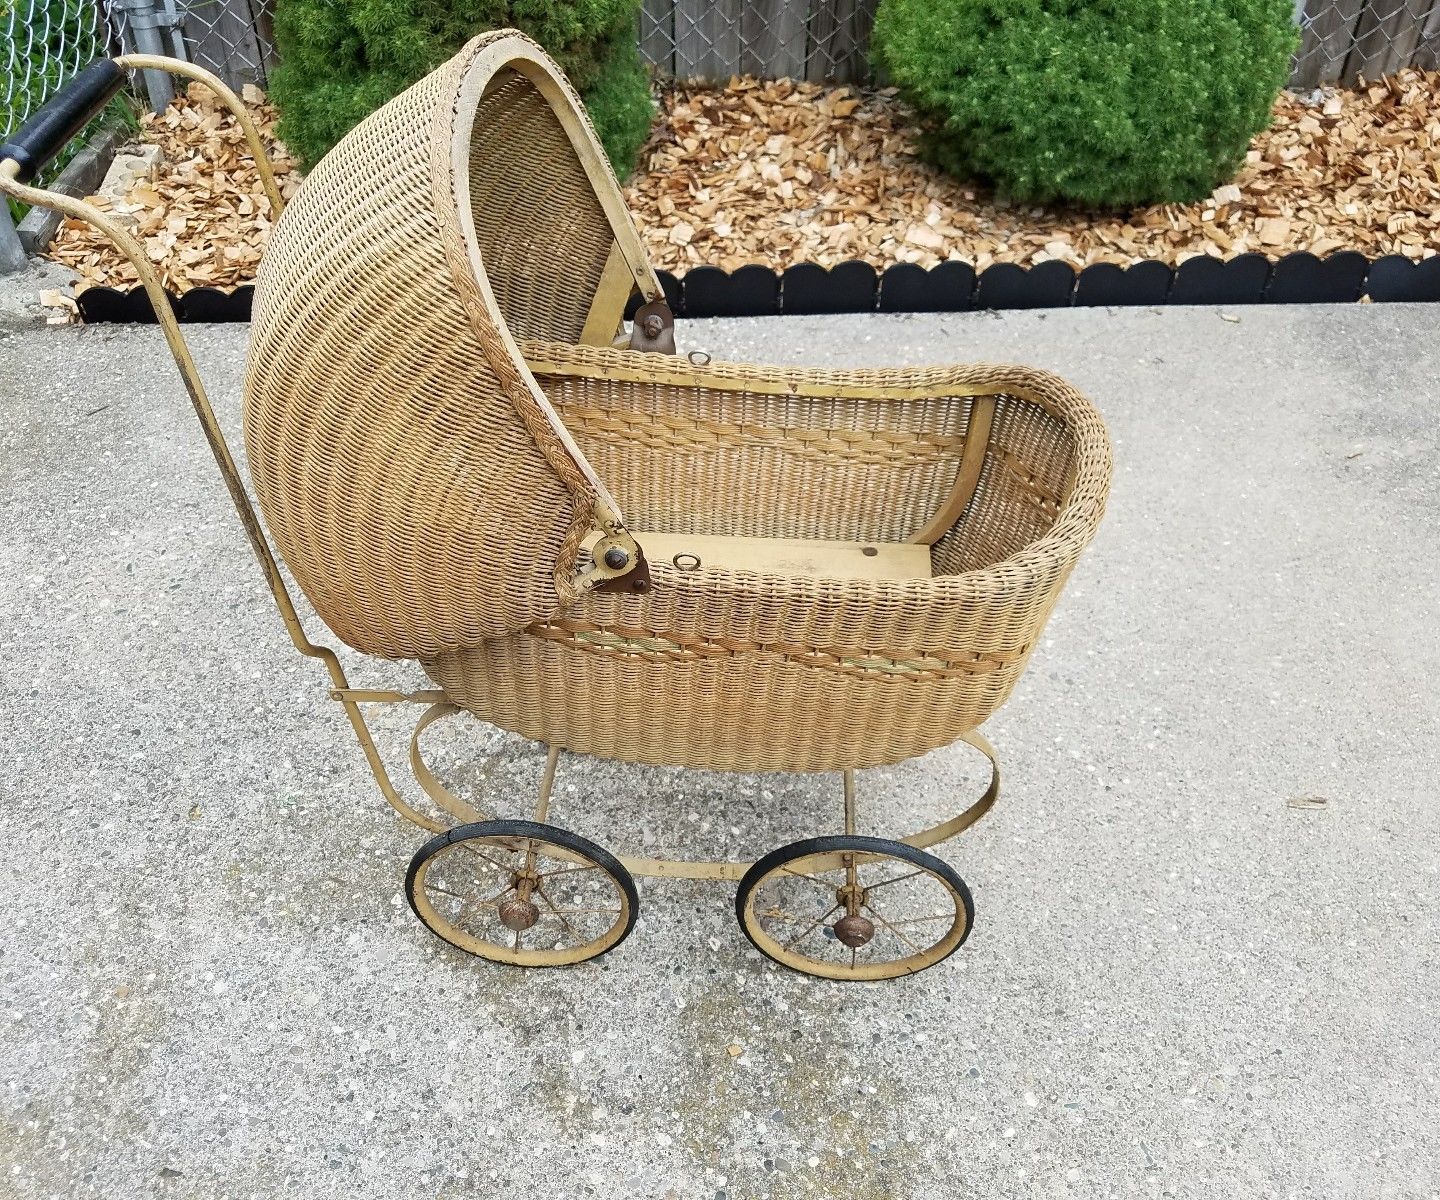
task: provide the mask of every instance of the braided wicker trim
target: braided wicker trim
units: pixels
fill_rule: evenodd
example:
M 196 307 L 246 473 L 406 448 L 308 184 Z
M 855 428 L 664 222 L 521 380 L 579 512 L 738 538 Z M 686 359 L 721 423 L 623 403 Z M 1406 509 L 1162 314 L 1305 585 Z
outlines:
M 561 607 L 572 604 L 584 593 L 576 584 L 576 562 L 584 538 L 592 526 L 594 505 L 600 493 L 543 410 L 534 381 L 504 329 L 504 321 L 487 289 L 477 278 L 475 264 L 471 263 L 455 194 L 455 172 L 468 166 L 454 161 L 454 138 L 464 86 L 477 58 L 494 45 L 507 42 L 545 57 L 537 44 L 515 30 L 500 30 L 474 37 L 444 69 L 455 71 L 448 104 L 437 111 L 432 140 L 431 175 L 432 199 L 442 232 L 441 239 L 461 306 L 468 315 L 482 349 L 523 424 L 575 501 L 572 516 L 551 575 Z
M 900 464 L 958 454 L 966 443 L 963 436 L 880 430 L 857 432 L 803 428 L 746 426 L 709 421 L 695 421 L 671 415 L 635 414 L 623 417 L 610 410 L 562 405 L 558 407 L 570 429 L 616 445 L 680 451 L 686 453 L 733 452 L 754 446 L 773 447 L 777 441 L 784 441 L 787 453 L 832 463 L 838 460 L 858 464 L 883 465 Z
M 946 659 L 919 654 L 902 660 L 870 651 L 830 650 L 785 643 L 711 637 L 669 636 L 624 627 L 606 628 L 590 622 L 566 620 L 534 623 L 526 628 L 525 634 L 605 657 L 689 662 L 737 657 L 759 653 L 772 654 L 786 661 L 872 679 L 888 679 L 902 682 L 929 681 L 988 674 L 1021 662 L 1029 652 L 1029 646 L 1004 654 L 971 654 Z

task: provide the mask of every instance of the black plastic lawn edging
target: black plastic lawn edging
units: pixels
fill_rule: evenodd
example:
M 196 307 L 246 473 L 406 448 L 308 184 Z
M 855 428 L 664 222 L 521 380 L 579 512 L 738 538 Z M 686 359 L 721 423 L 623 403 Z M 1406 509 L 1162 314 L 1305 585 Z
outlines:
M 1273 261 L 1255 253 L 1224 260 L 1198 256 L 1175 268 L 1157 261 L 1142 261 L 1126 267 L 1100 263 L 1077 271 L 1055 260 L 1030 267 L 998 263 L 977 274 L 969 264 L 952 260 L 928 269 L 901 263 L 881 271 L 856 260 L 829 268 L 803 263 L 778 272 L 756 264 L 729 271 L 701 265 L 678 277 L 664 271 L 658 274 L 675 315 L 691 318 L 872 312 L 909 313 L 1109 306 L 1292 304 L 1354 302 L 1367 295 L 1374 302 L 1440 301 L 1440 255 L 1417 263 L 1396 254 L 1371 261 L 1358 252 L 1341 252 L 1322 258 L 1301 251 Z M 229 292 L 204 286 L 171 298 L 181 322 L 233 322 L 249 320 L 254 287 L 246 285 Z M 80 293 L 76 300 L 84 322 L 155 322 L 143 289 L 124 291 L 100 286 Z

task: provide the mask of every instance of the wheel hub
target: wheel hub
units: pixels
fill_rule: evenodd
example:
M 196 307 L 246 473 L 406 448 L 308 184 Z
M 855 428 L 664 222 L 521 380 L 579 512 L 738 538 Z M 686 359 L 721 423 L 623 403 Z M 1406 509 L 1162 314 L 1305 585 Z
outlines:
M 526 899 L 513 898 L 503 901 L 498 908 L 499 919 L 504 926 L 513 931 L 520 932 L 527 930 L 534 926 L 539 918 L 539 911 L 536 905 Z
M 840 918 L 833 927 L 836 938 L 843 944 L 850 948 L 855 949 L 865 946 L 872 940 L 875 932 L 875 926 L 870 920 L 857 914 L 851 914 Z

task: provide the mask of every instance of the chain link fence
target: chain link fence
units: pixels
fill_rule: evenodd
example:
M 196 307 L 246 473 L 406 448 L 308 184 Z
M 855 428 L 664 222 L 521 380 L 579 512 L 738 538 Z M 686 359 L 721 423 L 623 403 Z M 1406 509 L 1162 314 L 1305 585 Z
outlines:
M 95 58 L 124 51 L 166 55 L 186 59 L 215 72 L 237 90 L 247 83 L 264 83 L 274 56 L 271 20 L 275 0 L 0 0 L 0 33 L 3 37 L 4 76 L 0 80 L 0 137 L 8 136 L 55 93 L 74 73 Z M 0 206 L 0 272 L 18 269 L 26 259 L 15 227 L 25 214 L 21 205 Z M 50 184 L 102 125 L 118 123 L 125 115 L 121 100 L 43 174 L 40 183 Z M 141 82 L 145 106 L 158 111 L 173 97 L 173 79 L 162 71 L 144 71 Z
M 644 59 L 664 74 L 680 78 L 724 79 L 734 74 L 800 78 L 816 81 L 867 83 L 875 81 L 868 48 L 876 0 L 644 0 L 638 40 Z M 1351 86 L 1363 79 L 1371 82 L 1412 64 L 1430 70 L 1440 68 L 1440 0 L 1296 0 L 1294 16 L 1302 34 L 1291 77 L 1291 88 L 1305 91 L 1324 84 Z
M 114 32 L 102 8 L 91 0 L 0 0 L 0 33 L 3 37 L 3 75 L 0 79 L 0 136 L 7 136 L 48 99 L 74 72 L 111 49 Z M 0 272 L 19 269 L 26 257 L 15 227 L 24 215 L 23 207 L 10 201 L 0 206 Z M 48 182 L 66 165 L 64 156 L 42 176 L 41 183 Z
M 109 50 L 113 33 L 102 10 L 90 0 L 7 0 L 0 14 L 0 32 L 3 36 L 4 77 L 0 79 L 0 134 L 16 127 L 78 69 Z
M 180 56 L 215 72 L 237 89 L 248 83 L 264 85 L 275 57 L 272 21 L 276 0 L 0 0 L 5 73 L 0 82 L 0 136 L 16 127 L 78 69 L 94 57 L 123 49 Z M 637 35 L 642 57 L 662 74 L 678 78 L 725 79 L 736 73 L 863 85 L 874 81 L 869 42 L 877 0 L 644 0 Z M 1378 79 L 1408 65 L 1440 68 L 1440 0 L 1295 0 L 1295 18 L 1302 34 L 1290 85 L 1299 90 Z M 171 96 L 169 78 L 158 71 L 144 73 L 149 106 L 162 108 Z M 0 210 L 0 261 L 15 244 L 7 213 Z
M 9 132 L 46 101 L 63 82 L 95 57 L 126 51 L 163 54 L 186 59 L 215 72 L 236 88 L 246 83 L 264 83 L 274 59 L 272 20 L 275 0 L 0 0 L 0 21 L 4 74 L 0 81 L 0 136 Z
M 273 25 L 274 0 L 184 0 L 179 11 L 186 56 L 190 61 L 215 73 L 237 90 L 247 82 L 264 86 L 275 59 Z M 164 0 L 173 6 L 177 0 Z
M 17 124 L 75 70 L 96 55 L 123 48 L 173 54 L 210 69 L 237 88 L 246 83 L 264 84 L 275 59 L 272 25 L 275 0 L 0 0 L 0 29 L 4 34 L 5 77 L 0 82 L 0 133 Z M 644 0 L 637 33 L 643 58 L 662 74 L 682 78 L 724 79 L 736 73 L 835 82 L 871 83 L 870 35 L 877 0 Z M 1302 38 L 1291 83 L 1297 88 L 1377 79 L 1411 63 L 1431 70 L 1440 65 L 1440 0 L 1296 0 L 1295 16 Z
M 816 81 L 866 83 L 872 79 L 869 44 L 877 0 L 644 0 L 639 27 L 639 43 L 643 59 L 663 74 L 679 78 L 725 79 L 737 74 Z
M 1297 0 L 1297 20 L 1301 29 L 1301 43 L 1292 74 L 1291 87 L 1302 91 L 1330 83 L 1349 87 L 1361 80 L 1374 81 L 1410 65 L 1433 71 L 1440 65 L 1440 0 Z

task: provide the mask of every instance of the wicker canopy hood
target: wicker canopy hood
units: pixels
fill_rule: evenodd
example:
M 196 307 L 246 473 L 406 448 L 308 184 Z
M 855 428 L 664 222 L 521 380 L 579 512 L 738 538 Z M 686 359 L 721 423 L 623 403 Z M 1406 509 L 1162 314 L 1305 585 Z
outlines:
M 619 516 L 618 507 L 541 391 L 516 346 L 519 339 L 609 344 L 634 290 L 653 300 L 662 294 L 587 116 L 555 65 L 533 41 L 512 30 L 478 36 L 453 59 L 361 122 L 311 172 L 274 230 L 257 282 L 245 398 L 245 433 L 251 474 L 266 520 L 301 588 L 332 630 L 365 653 L 406 658 L 467 646 L 526 625 L 576 598 L 576 562 L 598 512 Z

